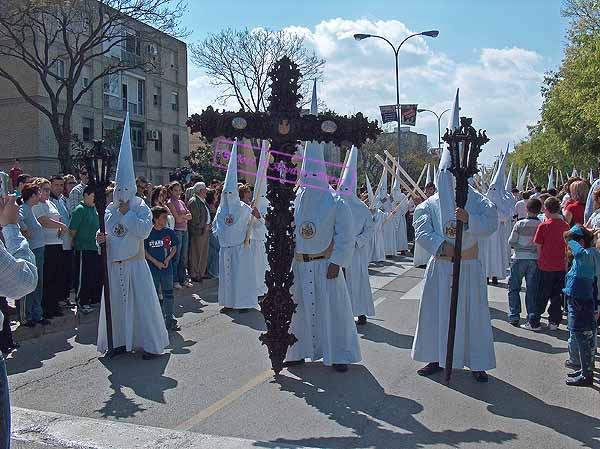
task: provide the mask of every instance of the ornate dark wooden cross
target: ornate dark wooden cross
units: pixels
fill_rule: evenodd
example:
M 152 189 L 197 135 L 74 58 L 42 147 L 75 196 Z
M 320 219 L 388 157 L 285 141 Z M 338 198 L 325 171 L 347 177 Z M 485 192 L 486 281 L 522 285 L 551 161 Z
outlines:
M 268 229 L 267 252 L 270 269 L 266 274 L 267 293 L 261 307 L 268 331 L 260 336 L 260 341 L 267 346 L 273 369 L 277 375 L 281 371 L 288 347 L 297 341 L 296 337 L 288 332 L 296 307 L 289 292 L 294 280 L 291 266 L 294 254 L 293 209 L 295 175 L 289 172 L 283 174 L 275 173 L 273 167 L 290 164 L 291 156 L 295 154 L 299 141 L 333 142 L 338 145 L 361 145 L 369 139 L 375 139 L 381 131 L 377 123 L 368 121 L 361 113 L 348 117 L 329 112 L 313 116 L 309 115 L 301 116 L 299 86 L 300 73 L 297 64 L 285 57 L 278 61 L 270 73 L 271 87 L 270 103 L 267 112 L 256 113 L 246 112 L 219 112 L 209 107 L 199 115 L 193 115 L 187 123 L 193 133 L 200 133 L 210 141 L 218 137 L 236 138 L 270 139 L 274 160 L 267 175 L 285 179 L 289 182 L 268 179 L 267 197 L 271 204 L 265 220 Z

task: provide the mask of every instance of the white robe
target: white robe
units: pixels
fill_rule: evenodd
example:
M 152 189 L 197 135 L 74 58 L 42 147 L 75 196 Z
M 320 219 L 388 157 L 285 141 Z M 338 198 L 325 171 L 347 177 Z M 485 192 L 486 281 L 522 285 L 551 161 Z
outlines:
M 214 227 L 213 233 L 218 237 L 220 246 L 219 257 L 219 273 L 218 302 L 220 306 L 236 309 L 254 308 L 258 306 L 258 299 L 256 283 L 255 256 L 255 251 L 251 245 L 245 246 L 244 243 L 251 214 L 251 209 L 247 204 L 240 202 L 240 207 L 230 210 L 219 207 L 213 223 Z
M 374 209 L 376 210 L 372 213 L 374 228 L 374 233 L 371 241 L 370 262 L 380 262 L 385 261 L 385 238 L 383 228 L 383 222 L 386 218 L 387 215 L 378 209 Z
M 384 240 L 385 256 L 395 256 L 397 252 L 396 231 L 396 224 L 393 217 L 390 219 L 388 219 L 389 215 L 384 220 L 383 228 Z M 392 209 L 390 204 L 389 199 L 383 205 L 383 209 L 386 214 L 390 214 Z
M 359 342 L 350 299 L 342 269 L 336 279 L 327 279 L 327 272 L 330 262 L 346 268 L 350 263 L 354 242 L 351 225 L 352 216 L 348 207 L 339 199 L 332 196 L 333 202 L 328 198 L 320 204 L 315 202 L 309 206 L 300 204 L 306 197 L 296 203 L 295 220 L 296 251 L 303 254 L 315 254 L 320 252 L 309 252 L 310 247 L 316 248 L 332 237 L 333 245 L 333 253 L 329 258 L 306 262 L 294 260 L 293 267 L 294 276 L 293 299 L 298 306 L 293 316 L 290 331 L 299 340 L 288 349 L 287 360 L 310 359 L 314 361 L 322 358 L 324 365 L 357 363 L 361 360 Z M 314 233 L 310 234 L 301 232 L 309 224 Z M 300 206 L 302 208 L 301 217 L 297 214 Z
M 109 265 L 109 280 L 113 343 L 114 348 L 125 346 L 127 351 L 141 350 L 154 354 L 162 354 L 169 343 L 169 339 L 159 301 L 150 270 L 144 256 L 143 242 L 148 236 L 152 228 L 152 217 L 150 209 L 144 202 L 135 199 L 131 201 L 130 211 L 124 216 L 112 204 L 106 209 L 107 246 Z M 101 306 L 97 346 L 98 352 L 105 353 L 108 347 L 105 313 L 105 302 L 103 296 Z M 121 263 L 116 261 L 129 260 Z
M 510 248 L 508 244 L 508 239 L 510 235 L 512 221 L 508 217 L 499 215 L 497 230 L 488 238 L 482 240 L 479 249 L 480 256 L 486 277 L 489 278 L 495 277 L 503 280 L 507 275 L 507 271 L 510 265 Z
M 416 267 L 422 266 L 427 264 L 431 256 L 431 254 L 421 245 L 416 241 L 414 245 L 414 250 L 413 265 Z
M 348 200 L 342 197 L 351 210 L 353 232 L 355 236 L 355 245 L 352 257 L 352 261 L 345 271 L 346 282 L 351 301 L 354 316 L 359 316 L 364 315 L 371 316 L 375 316 L 375 311 L 369 277 L 368 267 L 371 248 L 371 242 L 375 229 L 371 213 L 366 205 L 357 199 Z
M 496 367 L 491 321 L 488 303 L 487 286 L 480 259 L 462 260 L 461 266 L 453 368 L 467 367 L 475 371 L 484 371 Z M 412 349 L 412 359 L 423 362 L 439 362 L 441 367 L 445 367 L 453 265 L 450 261 L 431 258 L 427 266 L 416 331 Z M 495 231 L 498 221 L 496 207 L 471 187 L 466 208 L 469 214 L 469 224 L 463 235 L 463 250 L 469 249 L 480 240 L 488 238 Z M 432 254 L 436 254 L 445 239 L 441 226 L 439 196 L 436 194 L 417 207 L 414 221 L 417 241 Z
M 254 221 L 252 238 L 250 239 L 252 249 L 254 254 L 254 259 L 256 278 L 257 296 L 265 296 L 268 290 L 265 281 L 265 274 L 269 267 L 266 251 L 265 241 L 266 243 L 266 227 L 264 223 L 264 218 Z

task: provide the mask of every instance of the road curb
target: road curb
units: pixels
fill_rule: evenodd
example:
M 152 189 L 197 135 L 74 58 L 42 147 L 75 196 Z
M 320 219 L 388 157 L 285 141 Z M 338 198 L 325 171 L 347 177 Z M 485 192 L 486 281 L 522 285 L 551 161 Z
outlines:
M 111 449 L 246 449 L 254 448 L 289 449 L 303 449 L 298 446 L 281 445 L 229 437 L 225 437 L 144 426 L 99 419 L 85 418 L 13 407 L 12 412 L 12 440 L 29 443 L 36 443 L 60 448 Z

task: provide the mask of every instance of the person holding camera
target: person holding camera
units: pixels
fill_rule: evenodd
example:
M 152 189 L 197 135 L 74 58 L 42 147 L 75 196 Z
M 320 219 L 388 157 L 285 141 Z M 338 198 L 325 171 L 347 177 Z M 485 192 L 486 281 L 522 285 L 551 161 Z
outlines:
M 16 196 L 10 195 L 0 198 L 0 222 L 4 242 L 0 241 L 0 296 L 17 298 L 26 296 L 36 288 L 38 278 L 34 254 L 30 249 L 27 241 L 20 232 L 18 224 L 19 208 L 16 202 Z M 4 358 L 0 353 L 0 447 L 10 448 L 10 406 L 8 380 Z M 0 323 L 3 319 L 2 312 L 0 314 Z

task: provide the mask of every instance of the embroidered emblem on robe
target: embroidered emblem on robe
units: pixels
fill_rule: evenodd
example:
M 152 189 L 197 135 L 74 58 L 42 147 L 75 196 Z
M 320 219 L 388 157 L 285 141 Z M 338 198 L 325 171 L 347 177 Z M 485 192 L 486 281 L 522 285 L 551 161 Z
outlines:
M 316 226 L 311 222 L 304 222 L 301 226 L 300 230 L 301 236 L 305 239 L 312 239 L 316 234 Z
M 127 229 L 126 228 L 123 224 L 119 223 L 115 225 L 113 229 L 113 234 L 118 237 L 122 237 L 127 233 Z
M 454 239 L 455 239 L 456 235 L 456 221 L 454 220 L 450 220 L 445 224 L 444 229 L 444 234 L 447 238 Z
M 234 224 L 234 216 L 230 214 L 227 214 L 225 218 L 225 224 L 230 226 Z

